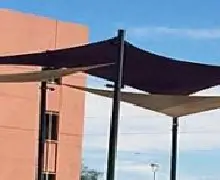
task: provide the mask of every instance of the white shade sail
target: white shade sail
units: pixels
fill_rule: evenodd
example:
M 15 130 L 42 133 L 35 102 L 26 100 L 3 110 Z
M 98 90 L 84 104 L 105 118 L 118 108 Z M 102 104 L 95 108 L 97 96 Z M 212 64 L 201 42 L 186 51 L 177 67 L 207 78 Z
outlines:
M 97 68 L 101 68 L 102 67 L 110 65 L 108 64 L 102 64 L 98 65 L 85 67 L 74 68 L 60 69 L 56 69 L 40 71 L 33 71 L 22 73 L 4 74 L 0 74 L 0 83 L 17 83 L 32 82 L 45 81 L 54 78 L 58 78 L 70 75 L 71 74 L 76 73 L 81 71 L 81 72 Z
M 214 96 L 185 96 L 157 95 L 152 95 L 140 93 L 128 92 L 121 92 L 121 101 L 133 104 L 134 105 L 150 110 L 162 113 L 167 115 L 171 117 L 180 117 L 185 116 L 190 114 L 202 112 L 216 109 L 220 107 L 220 97 Z M 112 98 L 114 93 L 113 91 L 109 90 L 105 90 L 89 88 L 81 87 L 73 85 L 66 85 L 69 86 L 69 87 L 89 92 L 96 95 Z

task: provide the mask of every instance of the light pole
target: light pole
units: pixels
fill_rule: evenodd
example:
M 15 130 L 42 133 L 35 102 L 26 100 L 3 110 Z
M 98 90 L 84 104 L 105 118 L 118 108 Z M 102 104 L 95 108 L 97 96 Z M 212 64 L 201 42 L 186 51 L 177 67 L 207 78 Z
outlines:
M 153 174 L 153 180 L 156 180 L 156 173 L 159 169 L 159 164 L 155 163 L 150 163 L 150 166 L 152 170 Z

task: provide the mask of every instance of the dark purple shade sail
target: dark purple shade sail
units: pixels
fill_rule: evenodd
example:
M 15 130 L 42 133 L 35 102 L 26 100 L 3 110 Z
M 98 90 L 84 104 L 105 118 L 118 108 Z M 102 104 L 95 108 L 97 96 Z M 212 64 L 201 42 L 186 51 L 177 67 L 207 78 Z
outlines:
M 134 88 L 152 93 L 152 94 L 183 95 L 187 95 L 195 92 L 204 89 L 220 84 L 220 67 L 203 64 L 179 61 L 169 58 L 153 54 L 147 51 L 138 48 L 127 42 L 125 42 L 125 59 L 123 83 Z M 117 38 L 112 38 L 110 39 L 77 47 L 58 50 L 54 50 L 40 53 L 20 55 L 0 57 L 0 64 L 9 64 L 28 65 L 56 67 L 56 68 L 65 67 L 79 67 L 107 63 L 115 63 L 118 54 L 119 44 Z M 107 67 L 94 69 L 87 72 L 92 75 L 98 77 L 111 81 L 115 81 L 115 66 L 113 65 Z

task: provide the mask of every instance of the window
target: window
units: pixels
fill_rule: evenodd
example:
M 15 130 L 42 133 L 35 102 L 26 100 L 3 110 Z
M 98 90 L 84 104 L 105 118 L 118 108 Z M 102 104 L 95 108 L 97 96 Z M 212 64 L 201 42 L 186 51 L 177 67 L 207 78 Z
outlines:
M 62 84 L 62 78 L 57 78 L 53 79 L 49 79 L 47 82 L 51 84 L 55 84 L 59 85 Z M 42 69 L 45 70 L 52 70 L 56 68 L 51 67 L 46 67 Z
M 45 136 L 46 135 L 45 139 L 50 140 L 58 140 L 58 128 L 59 114 L 56 112 L 48 112 L 50 111 L 46 112 L 45 125 L 46 125 L 45 130 L 46 128 L 46 132 Z
M 58 137 L 59 131 L 58 133 L 59 114 L 56 112 L 48 111 L 47 113 L 46 111 L 45 126 L 45 134 L 44 153 L 44 168 L 43 166 L 44 171 L 50 174 L 54 174 L 56 172 L 57 156 L 57 149 Z M 48 179 L 45 180 L 50 180 L 50 178 Z M 50 177 L 52 178 L 54 177 Z
M 43 180 L 56 180 L 56 175 L 55 174 L 45 173 L 41 176 L 43 176 L 42 179 Z

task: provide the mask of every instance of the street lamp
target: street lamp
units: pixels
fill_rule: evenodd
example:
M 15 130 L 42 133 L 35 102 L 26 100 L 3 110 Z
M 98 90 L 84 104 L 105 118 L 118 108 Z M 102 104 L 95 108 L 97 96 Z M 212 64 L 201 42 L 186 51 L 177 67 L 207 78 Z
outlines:
M 151 163 L 149 164 L 152 170 L 153 174 L 153 180 L 156 180 L 156 173 L 159 169 L 159 164 L 155 163 Z

